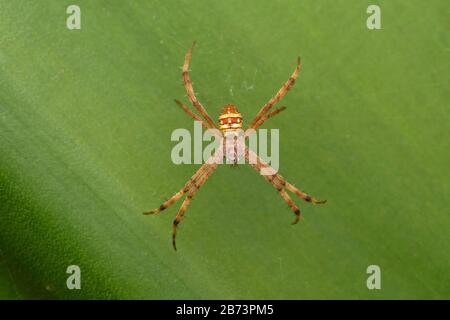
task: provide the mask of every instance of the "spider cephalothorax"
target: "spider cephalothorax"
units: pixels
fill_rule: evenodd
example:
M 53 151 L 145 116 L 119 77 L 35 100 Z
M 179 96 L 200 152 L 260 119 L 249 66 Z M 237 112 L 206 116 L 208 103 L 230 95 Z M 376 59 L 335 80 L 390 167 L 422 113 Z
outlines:
M 174 101 L 190 116 L 195 120 L 201 122 L 202 126 L 208 129 L 220 129 L 221 133 L 219 136 L 225 137 L 231 134 L 235 134 L 242 129 L 243 119 L 235 105 L 229 104 L 224 107 L 219 117 L 219 128 L 212 120 L 202 105 L 195 96 L 189 74 L 189 63 L 194 45 L 187 51 L 184 62 L 182 75 L 188 98 L 201 116 L 199 116 L 178 100 Z M 186 196 L 173 223 L 172 236 L 172 244 L 176 251 L 176 236 L 177 226 L 181 221 L 191 200 L 198 189 L 202 186 L 215 170 L 224 157 L 228 159 L 233 158 L 234 164 L 237 164 L 238 152 L 231 152 L 231 154 L 224 152 L 224 148 L 219 148 L 211 158 L 207 160 L 193 176 L 188 181 L 183 188 L 158 207 L 143 214 L 154 214 L 162 211 L 170 206 L 182 197 Z M 267 164 L 262 160 L 253 151 L 246 147 L 244 142 L 242 147 L 243 151 L 242 157 L 276 189 L 295 215 L 294 225 L 300 220 L 300 211 L 294 202 L 286 191 L 290 191 L 304 200 L 313 204 L 320 204 L 327 201 L 320 201 L 298 189 L 287 181 Z M 245 131 L 244 137 L 248 137 L 249 133 L 261 126 L 266 120 L 285 110 L 285 107 L 281 107 L 269 112 L 273 105 L 281 99 L 294 84 L 300 68 L 300 58 L 298 58 L 296 68 L 291 76 L 272 99 L 262 107 L 248 127 Z M 264 172 L 270 171 L 271 175 L 267 175 Z M 249 159 L 256 159 L 256 162 L 249 161 Z M 233 146 L 237 145 L 233 141 Z
M 238 110 L 236 106 L 231 104 L 227 104 L 229 105 L 225 105 L 219 117 L 219 127 L 222 132 L 236 131 L 237 130 L 242 129 L 243 121 L 242 115 L 241 114 Z

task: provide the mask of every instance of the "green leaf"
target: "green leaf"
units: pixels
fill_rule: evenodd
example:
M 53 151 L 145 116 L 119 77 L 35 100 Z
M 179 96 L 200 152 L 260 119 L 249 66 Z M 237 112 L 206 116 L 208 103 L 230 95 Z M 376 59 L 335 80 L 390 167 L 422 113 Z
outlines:
M 447 1 L 409 1 L 406 7 L 399 1 L 379 1 L 382 11 L 382 30 L 367 30 L 366 2 L 294 1 L 134 1 L 76 1 L 81 9 L 81 30 L 66 29 L 68 1 L 33 2 L 25 1 L 3 2 L 0 6 L 0 223 L 0 298 L 77 298 L 224 299 L 373 298 L 450 298 L 449 198 L 450 186 L 448 160 L 450 155 L 448 110 L 449 92 L 449 26 Z M 171 224 L 180 202 L 158 216 L 143 216 L 141 212 L 155 207 L 179 190 L 200 165 L 174 165 L 170 158 L 172 130 L 179 128 L 193 129 L 193 123 L 173 101 L 175 97 L 188 104 L 180 79 L 184 54 L 194 39 L 198 41 L 191 61 L 191 74 L 198 97 L 215 120 L 225 103 L 235 103 L 248 123 L 293 71 L 298 54 L 302 56 L 302 66 L 297 83 L 280 104 L 288 108 L 263 126 L 280 129 L 280 173 L 290 182 L 329 203 L 316 207 L 295 198 L 305 220 L 291 227 L 293 215 L 274 188 L 247 165 L 235 169 L 221 165 L 196 195 L 179 227 L 176 253 L 171 246 Z M 382 290 L 367 290 L 367 267 L 374 264 L 381 266 Z M 67 290 L 67 269 L 71 264 L 81 267 L 81 290 Z

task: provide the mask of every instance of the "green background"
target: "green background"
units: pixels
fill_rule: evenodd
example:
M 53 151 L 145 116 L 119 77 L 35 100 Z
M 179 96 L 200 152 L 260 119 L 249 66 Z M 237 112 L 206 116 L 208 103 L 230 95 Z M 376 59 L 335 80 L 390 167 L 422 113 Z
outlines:
M 343 1 L 241 1 L 52 1 L 0 1 L 0 298 L 204 298 L 262 298 L 285 299 L 324 298 L 450 298 L 450 259 L 449 90 L 449 1 Z M 171 224 L 181 201 L 159 216 L 143 216 L 140 212 L 155 207 L 181 187 L 200 165 L 174 165 L 170 159 L 172 130 L 179 128 L 193 129 L 193 123 L 173 101 L 176 97 L 188 103 L 181 82 L 181 67 L 185 52 L 194 39 L 197 43 L 190 68 L 197 95 L 215 120 L 225 103 L 236 103 L 247 122 L 291 74 L 298 54 L 303 63 L 297 84 L 280 103 L 289 109 L 263 126 L 280 129 L 280 173 L 294 184 L 329 203 L 314 207 L 296 198 L 305 219 L 295 226 L 290 225 L 294 216 L 275 190 L 247 165 L 235 169 L 221 165 L 196 196 L 178 230 L 178 253 L 171 248 Z M 382 11 L 382 30 L 367 30 L 367 5 L 380 4 Z M 66 268 L 73 263 L 81 267 L 82 290 L 66 289 Z M 81 30 L 66 29 L 66 6 L 75 3 L 81 7 Z M 366 268 L 373 264 L 381 266 L 382 290 L 368 290 Z

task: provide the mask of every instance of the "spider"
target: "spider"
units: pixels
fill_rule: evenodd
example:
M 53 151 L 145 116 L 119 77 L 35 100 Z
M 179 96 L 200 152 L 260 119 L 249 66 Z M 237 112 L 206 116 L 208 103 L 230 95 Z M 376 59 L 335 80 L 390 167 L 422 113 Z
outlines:
M 242 128 L 243 124 L 243 119 L 241 114 L 235 105 L 231 104 L 225 105 L 219 117 L 219 126 L 215 124 L 203 106 L 198 100 L 195 95 L 189 73 L 189 65 L 195 43 L 187 51 L 182 69 L 182 77 L 184 86 L 189 100 L 202 117 L 199 116 L 177 99 L 175 101 L 187 114 L 195 120 L 200 122 L 205 129 L 220 129 L 219 134 L 222 138 L 226 135 L 236 132 Z M 156 208 L 144 213 L 145 215 L 156 214 L 161 212 L 169 207 L 185 195 L 185 198 L 173 222 L 172 231 L 172 243 L 174 250 L 177 250 L 176 241 L 177 227 L 183 218 L 188 206 L 199 188 L 203 185 L 216 169 L 220 159 L 231 157 L 234 164 L 237 164 L 237 152 L 235 147 L 235 155 L 224 154 L 224 146 L 221 144 L 214 154 L 210 157 L 186 183 L 183 187 L 171 197 Z M 327 200 L 318 200 L 302 191 L 287 181 L 244 144 L 243 148 L 244 150 L 243 155 L 250 164 L 252 168 L 262 175 L 266 181 L 273 185 L 280 195 L 296 216 L 292 224 L 296 224 L 300 220 L 301 214 L 299 209 L 286 191 L 290 191 L 302 199 L 313 204 L 323 204 Z M 271 98 L 260 110 L 245 131 L 245 137 L 248 137 L 251 132 L 259 127 L 268 119 L 276 115 L 287 108 L 281 106 L 270 112 L 270 110 L 288 91 L 294 84 L 300 68 L 300 57 L 298 57 L 295 69 L 291 76 L 283 85 L 274 97 Z M 273 174 L 266 175 L 261 172 L 265 169 L 272 170 Z M 257 159 L 251 163 L 250 159 Z

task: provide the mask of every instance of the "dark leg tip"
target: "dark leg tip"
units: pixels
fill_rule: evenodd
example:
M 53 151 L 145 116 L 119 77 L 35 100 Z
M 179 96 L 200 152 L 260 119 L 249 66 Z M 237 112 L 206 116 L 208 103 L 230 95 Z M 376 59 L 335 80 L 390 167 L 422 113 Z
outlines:
M 294 211 L 296 212 L 294 212 L 296 216 L 295 220 L 292 222 L 292 226 L 293 225 L 297 224 L 300 219 L 301 215 L 300 217 L 300 210 L 298 209 L 296 210 Z

